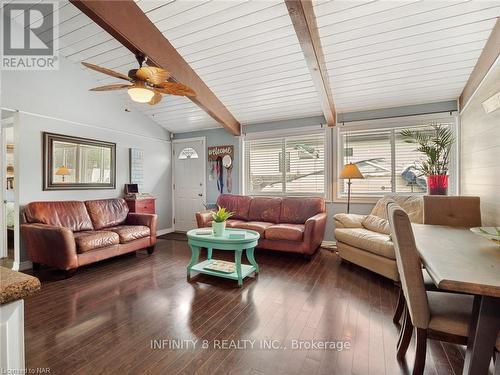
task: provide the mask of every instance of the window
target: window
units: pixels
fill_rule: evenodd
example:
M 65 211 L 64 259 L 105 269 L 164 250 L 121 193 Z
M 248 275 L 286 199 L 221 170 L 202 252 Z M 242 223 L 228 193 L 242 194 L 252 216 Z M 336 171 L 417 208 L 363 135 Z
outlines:
M 365 197 L 380 196 L 390 193 L 401 193 L 405 194 L 418 193 L 427 193 L 427 182 L 425 177 L 420 174 L 416 167 L 424 158 L 423 154 L 416 150 L 417 145 L 405 142 L 401 134 L 402 129 L 425 130 L 433 131 L 429 125 L 413 125 L 411 126 L 399 126 L 391 128 L 385 128 L 349 131 L 343 129 L 339 129 L 339 147 L 338 170 L 341 170 L 344 164 L 351 162 L 357 165 L 364 178 L 353 182 L 351 186 L 351 194 L 356 197 Z M 347 196 L 347 180 L 340 180 L 339 186 L 338 197 L 342 198 Z M 450 175 L 454 173 L 452 160 L 450 167 Z M 444 126 L 453 126 L 453 124 L 440 122 Z M 453 191 L 453 186 L 450 186 L 450 191 Z M 452 178 L 449 185 L 453 185 Z
M 179 154 L 179 155 L 178 159 L 182 160 L 187 159 L 197 159 L 198 157 L 197 151 L 192 148 L 188 147 L 186 148 L 184 148 Z
M 318 195 L 323 196 L 325 192 L 325 132 L 315 134 L 267 139 L 246 140 L 244 144 L 245 186 L 245 193 L 251 195 L 273 195 Z

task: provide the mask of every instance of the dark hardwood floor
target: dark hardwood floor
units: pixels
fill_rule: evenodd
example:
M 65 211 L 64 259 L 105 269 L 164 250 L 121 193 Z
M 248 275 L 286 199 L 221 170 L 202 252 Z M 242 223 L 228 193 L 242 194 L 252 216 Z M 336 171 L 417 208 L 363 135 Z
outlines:
M 410 372 L 413 358 L 413 342 L 407 356 L 407 365 L 396 361 L 395 352 L 398 330 L 392 323 L 392 313 L 397 297 L 396 288 L 392 282 L 353 265 L 342 263 L 334 253 L 323 250 L 310 261 L 292 255 L 255 251 L 262 272 L 257 279 L 246 279 L 242 288 L 229 280 L 200 275 L 186 282 L 186 268 L 190 255 L 186 241 L 160 240 L 154 255 L 148 256 L 145 251 L 116 258 L 82 268 L 69 280 L 55 270 L 43 269 L 36 274 L 42 279 L 42 292 L 25 302 L 25 322 L 26 360 L 28 368 L 51 368 L 51 374 L 358 374 L 405 374 Z M 459 374 L 463 365 L 464 347 L 432 341 L 427 355 L 426 374 Z M 276 340 L 288 349 L 269 350 L 228 348 L 216 350 L 213 344 L 225 340 Z M 352 347 L 343 351 L 308 349 L 291 350 L 292 340 L 347 341 Z M 195 349 L 151 349 L 151 340 L 200 340 Z M 228 259 L 229 254 L 215 251 L 216 258 Z M 201 348 L 201 340 L 208 340 L 208 349 Z

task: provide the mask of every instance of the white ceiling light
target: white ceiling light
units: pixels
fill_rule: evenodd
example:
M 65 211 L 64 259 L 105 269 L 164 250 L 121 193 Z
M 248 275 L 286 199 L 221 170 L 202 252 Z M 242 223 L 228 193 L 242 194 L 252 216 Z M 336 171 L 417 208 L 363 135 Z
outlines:
M 150 102 L 154 95 L 153 91 L 147 88 L 143 87 L 135 87 L 128 89 L 128 93 L 131 99 L 135 102 L 142 103 L 146 103 Z

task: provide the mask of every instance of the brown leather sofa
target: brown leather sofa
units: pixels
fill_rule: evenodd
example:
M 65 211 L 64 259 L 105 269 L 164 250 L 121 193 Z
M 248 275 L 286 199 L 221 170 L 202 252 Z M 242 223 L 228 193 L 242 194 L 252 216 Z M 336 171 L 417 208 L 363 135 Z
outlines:
M 21 239 L 35 270 L 41 264 L 51 266 L 68 271 L 74 270 L 81 266 L 126 253 L 146 248 L 149 254 L 153 253 L 156 242 L 156 235 L 157 215 L 130 213 L 126 202 L 122 199 L 107 199 L 103 200 L 36 202 L 29 203 L 25 208 L 24 213 L 25 224 L 21 224 Z
M 273 250 L 298 253 L 310 256 L 319 248 L 323 240 L 326 223 L 325 203 L 323 198 L 309 197 L 300 198 L 296 197 L 254 197 L 237 195 L 223 194 L 218 197 L 217 204 L 234 213 L 233 217 L 227 221 L 227 228 L 237 228 L 257 231 L 260 235 L 258 247 Z M 198 227 L 211 227 L 211 211 L 204 211 L 196 214 Z

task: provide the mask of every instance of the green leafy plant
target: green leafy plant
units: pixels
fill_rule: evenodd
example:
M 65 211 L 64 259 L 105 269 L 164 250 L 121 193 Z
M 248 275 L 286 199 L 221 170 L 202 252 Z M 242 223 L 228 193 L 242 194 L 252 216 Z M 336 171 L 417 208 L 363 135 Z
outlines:
M 444 126 L 438 123 L 431 123 L 430 125 L 434 131 L 416 131 L 408 129 L 401 131 L 401 135 L 405 142 L 419 145 L 416 150 L 424 154 L 427 157 L 415 167 L 425 176 L 440 175 L 447 175 L 449 166 L 451 150 L 454 143 L 455 139 L 452 129 L 448 126 Z
M 225 208 L 218 206 L 218 210 L 212 212 L 212 217 L 213 221 L 218 222 L 224 222 L 233 216 L 233 212 L 227 211 Z

